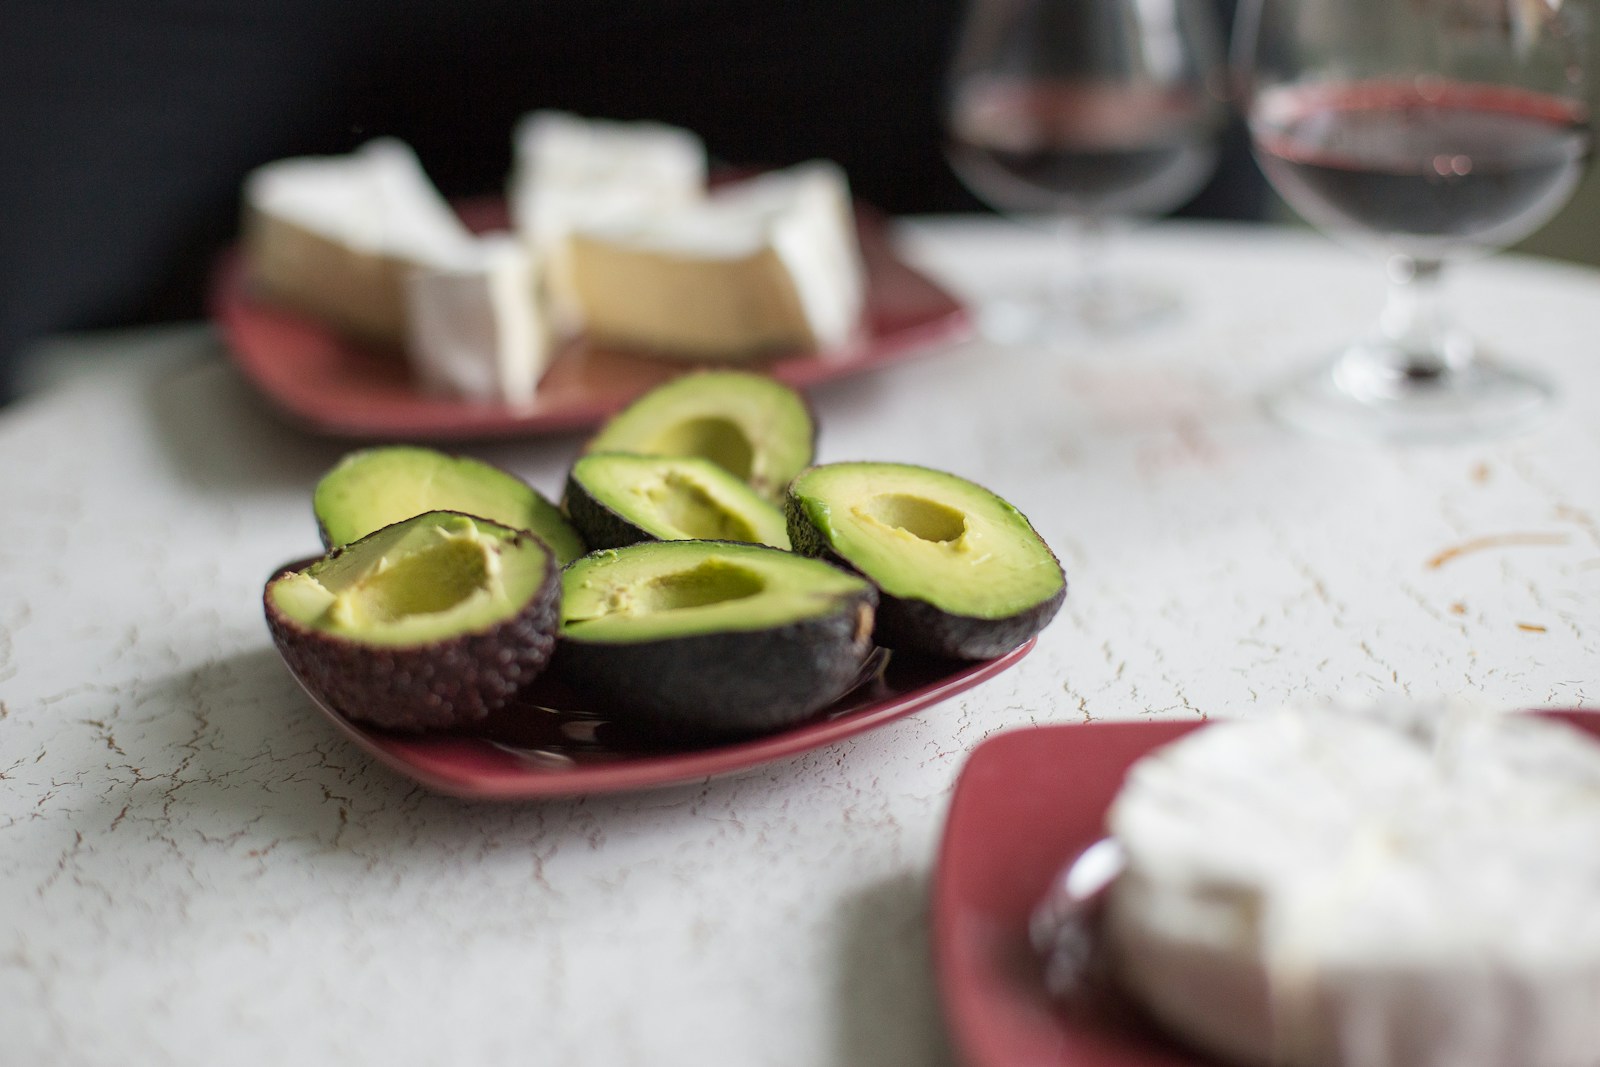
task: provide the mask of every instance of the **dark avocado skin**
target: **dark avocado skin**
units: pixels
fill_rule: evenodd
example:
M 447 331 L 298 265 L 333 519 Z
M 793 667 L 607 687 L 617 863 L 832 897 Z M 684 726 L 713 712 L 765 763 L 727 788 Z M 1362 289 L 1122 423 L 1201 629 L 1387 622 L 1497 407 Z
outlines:
M 985 660 L 1003 655 L 1035 636 L 1054 618 L 1065 599 L 1065 582 L 1054 597 L 1022 612 L 1001 619 L 982 619 L 945 612 L 922 600 L 894 597 L 883 593 L 874 639 L 886 648 L 958 660 Z
M 560 580 L 553 553 L 546 552 L 546 572 L 536 595 L 518 614 L 485 630 L 416 646 L 392 648 L 368 645 L 308 628 L 283 615 L 264 590 L 265 614 L 274 642 L 299 682 L 319 701 L 349 719 L 385 729 L 414 732 L 454 728 L 474 723 L 506 704 L 512 696 L 545 668 L 553 652 L 560 611 Z M 281 567 L 275 576 L 302 569 L 313 560 Z M 516 541 L 533 536 L 518 532 Z
M 728 631 L 629 644 L 589 642 L 562 636 L 550 668 L 633 725 L 664 738 L 746 736 L 783 728 L 806 719 L 837 699 L 855 682 L 873 646 L 870 635 L 877 595 L 871 587 L 839 599 L 837 609 L 825 615 L 759 631 Z
M 995 619 L 970 617 L 946 612 L 921 599 L 894 596 L 881 590 L 874 633 L 874 641 L 885 648 L 957 660 L 984 660 L 1003 655 L 1039 633 L 1055 617 L 1065 600 L 1067 585 L 1064 570 L 1062 584 L 1055 596 L 1011 616 Z M 838 554 L 822 532 L 808 519 L 798 498 L 789 493 L 785 500 L 785 511 L 793 552 L 821 559 L 873 581 L 872 577 Z
M 577 479 L 569 472 L 562 499 L 562 505 L 571 523 L 590 550 L 618 548 L 656 538 L 595 499 Z

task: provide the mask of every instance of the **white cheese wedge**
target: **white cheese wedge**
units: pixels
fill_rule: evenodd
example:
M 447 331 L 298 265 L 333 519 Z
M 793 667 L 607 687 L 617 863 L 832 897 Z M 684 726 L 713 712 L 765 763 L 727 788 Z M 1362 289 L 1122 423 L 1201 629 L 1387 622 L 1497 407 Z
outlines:
M 345 156 L 291 158 L 265 164 L 245 179 L 243 243 L 251 283 L 272 300 L 316 316 L 347 333 L 397 347 L 406 333 L 405 278 L 412 269 L 472 262 L 472 236 L 430 182 L 413 151 L 399 140 L 380 138 Z
M 705 194 L 708 157 L 702 140 L 691 131 L 660 123 L 588 119 L 562 112 L 540 111 L 523 116 L 513 130 L 513 166 L 509 196 L 515 228 L 543 240 L 558 238 L 575 218 L 593 220 L 647 213 L 698 201 Z
M 690 359 L 736 361 L 788 349 L 817 350 L 844 346 L 858 326 L 863 304 L 864 278 L 848 185 L 842 170 L 830 163 L 813 162 L 719 188 L 704 202 L 674 210 L 579 223 L 572 228 L 566 251 L 570 279 L 586 331 L 599 342 Z
M 1570 727 L 1529 717 L 1451 710 L 1385 715 L 1346 711 L 1295 713 L 1208 726 L 1135 765 L 1109 814 L 1110 831 L 1126 853 L 1127 868 L 1111 890 L 1104 932 L 1120 981 L 1166 1026 L 1198 1047 L 1238 1064 L 1298 1067 L 1591 1067 L 1600 1061 L 1600 745 Z
M 453 265 L 413 269 L 407 279 L 408 353 L 416 375 L 425 389 L 478 400 L 524 405 L 533 400 L 538 383 L 548 369 L 555 346 L 540 296 L 538 273 L 528 250 L 514 237 L 503 234 L 481 238 L 473 245 L 472 254 Z
M 507 194 L 514 226 L 529 244 L 547 277 L 554 315 L 569 333 L 581 325 L 566 258 L 567 238 L 575 227 L 653 215 L 695 203 L 705 196 L 708 165 L 704 142 L 691 131 L 657 122 L 631 122 L 585 118 L 558 111 L 536 111 L 522 117 L 513 131 L 513 166 Z

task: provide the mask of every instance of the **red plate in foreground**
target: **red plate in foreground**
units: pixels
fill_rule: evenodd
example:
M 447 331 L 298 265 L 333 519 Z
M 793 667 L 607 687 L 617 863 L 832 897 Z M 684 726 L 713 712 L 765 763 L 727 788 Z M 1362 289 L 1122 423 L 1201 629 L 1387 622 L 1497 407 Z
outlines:
M 533 705 L 567 708 L 579 706 L 575 695 L 541 678 L 521 700 L 470 733 L 411 735 L 373 730 L 347 719 L 307 690 L 313 702 L 345 736 L 385 765 L 438 792 L 465 797 L 508 799 L 572 796 L 643 789 L 730 774 L 812 750 L 877 727 L 955 695 L 1011 667 L 1034 647 L 1033 639 L 999 658 L 975 663 L 956 663 L 892 655 L 885 670 L 803 724 L 772 734 L 705 747 L 667 749 L 630 741 L 603 721 L 603 715 L 564 716 Z
M 235 366 L 276 408 L 310 430 L 337 436 L 370 439 L 459 440 L 545 434 L 593 428 L 645 391 L 692 368 L 691 364 L 648 358 L 574 341 L 557 357 L 530 407 L 514 407 L 425 394 L 415 387 L 399 354 L 379 352 L 343 337 L 316 319 L 263 302 L 251 293 L 240 254 L 226 256 L 212 282 L 211 309 Z M 971 318 L 966 308 L 943 288 L 896 257 L 883 219 L 865 208 L 858 213 L 858 228 L 866 270 L 866 304 L 860 337 L 845 349 L 779 358 L 753 365 L 797 388 L 869 371 L 971 334 Z M 505 228 L 505 205 L 487 200 L 463 205 L 460 212 L 468 225 L 479 231 Z
M 1092 1014 L 1053 1003 L 1044 987 L 1040 963 L 1029 945 L 1027 927 L 1030 913 L 1062 866 L 1104 834 L 1104 816 L 1128 769 L 1140 756 L 1203 725 L 1191 722 L 1143 721 L 1054 726 L 1012 731 L 987 740 L 972 752 L 958 780 L 947 821 L 934 882 L 932 925 L 939 990 L 948 1027 L 967 1067 L 1200 1067 L 1213 1062 L 1163 1040 L 1122 1004 L 1106 1004 L 1103 1012 Z M 1563 711 L 1547 713 L 1600 738 L 1600 712 Z

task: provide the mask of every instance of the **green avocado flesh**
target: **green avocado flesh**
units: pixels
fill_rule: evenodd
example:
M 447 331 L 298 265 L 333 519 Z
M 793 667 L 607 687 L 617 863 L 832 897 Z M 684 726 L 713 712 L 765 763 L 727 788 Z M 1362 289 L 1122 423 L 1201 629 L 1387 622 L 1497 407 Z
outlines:
M 660 541 L 591 553 L 565 569 L 562 578 L 561 636 L 589 642 L 630 643 L 734 631 L 752 631 L 781 626 L 837 612 L 841 603 L 872 593 L 870 584 L 829 564 L 758 545 L 695 541 Z
M 700 457 L 711 461 L 768 498 L 776 501 L 791 478 L 813 461 L 816 432 L 814 421 L 804 399 L 794 390 L 766 376 L 736 371 L 705 371 L 680 376 L 642 396 L 608 422 L 587 446 L 587 451 Z
M 755 542 L 783 549 L 790 548 L 785 517 L 778 508 L 728 472 L 703 458 L 597 453 L 582 457 L 573 466 L 564 500 L 567 511 L 589 545 L 597 548 L 621 546 L 645 539 L 672 540 L 692 539 Z
M 536 596 L 549 571 L 548 552 L 538 540 L 517 536 L 516 531 L 454 513 L 428 513 L 386 528 L 301 570 L 284 574 L 272 583 L 268 596 L 283 616 L 307 629 L 375 646 L 418 646 L 485 629 L 517 615 Z
M 948 614 L 980 619 L 1003 619 L 1051 601 L 1063 594 L 1064 574 L 1050 549 L 1015 508 L 987 490 L 955 475 L 916 466 L 885 463 L 838 463 L 811 468 L 794 480 L 789 491 L 790 533 L 797 549 L 816 556 L 831 552 L 871 579 L 887 596 L 920 600 Z
M 347 544 L 392 524 L 428 511 L 453 511 L 484 518 L 515 529 L 527 530 L 548 543 L 562 565 L 585 552 L 582 540 L 557 507 L 522 480 L 485 462 L 414 446 L 385 446 L 350 453 L 320 480 L 313 493 L 313 509 L 328 547 Z

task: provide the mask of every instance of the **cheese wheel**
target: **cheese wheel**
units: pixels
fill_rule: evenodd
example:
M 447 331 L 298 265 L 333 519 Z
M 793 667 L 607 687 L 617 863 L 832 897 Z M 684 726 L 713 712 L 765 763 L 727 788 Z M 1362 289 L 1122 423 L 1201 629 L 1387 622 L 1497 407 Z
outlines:
M 1107 901 L 1104 938 L 1117 978 L 1159 1022 L 1197 1047 L 1248 1067 L 1587 1067 L 1600 1063 L 1600 745 L 1570 726 L 1533 717 L 1438 709 L 1301 711 L 1209 726 L 1148 756 L 1133 767 L 1108 816 L 1127 863 Z

